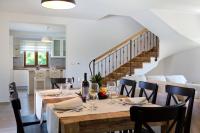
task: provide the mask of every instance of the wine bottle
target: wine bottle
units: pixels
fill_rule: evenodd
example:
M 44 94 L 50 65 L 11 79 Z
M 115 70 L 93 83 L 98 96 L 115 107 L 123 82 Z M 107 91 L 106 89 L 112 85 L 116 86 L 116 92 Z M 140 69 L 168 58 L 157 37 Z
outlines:
M 87 80 L 87 73 L 84 73 L 84 81 L 82 83 L 82 98 L 83 102 L 86 102 L 87 97 L 88 99 L 89 87 L 89 82 Z

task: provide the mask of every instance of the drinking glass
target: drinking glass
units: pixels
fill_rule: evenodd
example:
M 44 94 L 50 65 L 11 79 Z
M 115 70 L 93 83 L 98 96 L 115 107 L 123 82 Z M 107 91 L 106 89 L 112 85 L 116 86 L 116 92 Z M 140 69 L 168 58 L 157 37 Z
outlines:
M 112 99 L 110 101 L 111 105 L 113 102 L 112 98 L 113 100 L 113 94 L 115 93 L 116 83 L 114 81 L 110 81 L 108 82 L 107 83 L 107 87 L 110 99 Z
M 91 111 L 92 111 L 96 110 L 96 106 L 95 103 L 96 103 L 98 99 L 99 87 L 98 83 L 91 83 L 91 87 L 90 94 L 91 102 L 90 100 L 91 104 Z

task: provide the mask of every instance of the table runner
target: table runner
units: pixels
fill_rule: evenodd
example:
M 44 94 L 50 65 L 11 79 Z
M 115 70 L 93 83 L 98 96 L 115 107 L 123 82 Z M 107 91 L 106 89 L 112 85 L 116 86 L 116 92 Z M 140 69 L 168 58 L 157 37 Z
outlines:
M 79 90 L 78 89 L 70 90 L 63 90 L 63 94 L 59 95 L 60 91 L 59 89 L 53 89 L 55 90 L 50 89 L 52 90 L 38 91 L 36 91 L 35 96 L 35 113 L 38 119 L 41 119 L 42 115 L 42 113 L 45 108 L 44 106 L 48 103 L 52 103 L 61 102 L 61 101 L 70 99 L 78 96 L 78 95 L 74 93 L 79 92 Z
M 114 112 L 129 111 L 129 110 L 132 105 L 126 104 L 124 105 L 122 104 L 118 101 L 116 101 L 118 99 L 113 99 L 115 100 L 115 103 L 113 104 L 109 103 L 112 101 L 109 99 L 105 99 L 107 100 L 89 101 L 88 103 L 84 103 L 83 105 L 83 109 L 80 112 L 72 111 L 71 110 L 63 112 L 64 111 L 54 110 L 53 107 L 54 107 L 53 104 L 48 104 L 47 107 L 47 127 L 48 133 L 58 133 L 59 131 L 59 119 L 66 117 L 64 118 L 75 116 L 81 116 L 83 115 L 94 114 L 109 113 Z M 149 107 L 147 106 L 154 107 L 159 107 L 159 105 L 151 104 L 147 103 L 141 106 L 143 106 Z M 97 106 L 96 110 L 92 110 L 89 108 L 94 102 L 95 104 L 93 105 Z

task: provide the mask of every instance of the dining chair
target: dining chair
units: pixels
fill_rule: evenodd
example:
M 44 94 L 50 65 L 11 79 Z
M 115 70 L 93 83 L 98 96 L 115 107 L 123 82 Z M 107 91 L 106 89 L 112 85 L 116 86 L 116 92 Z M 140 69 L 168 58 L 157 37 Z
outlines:
M 121 87 L 120 94 L 121 95 L 126 95 L 128 97 L 134 97 L 135 96 L 136 82 L 135 80 L 123 79 L 121 79 L 120 82 Z M 128 133 L 128 131 L 131 132 L 133 131 L 131 129 L 129 130 L 118 131 L 121 133 L 123 132 L 124 133 Z
M 51 78 L 51 82 L 52 88 L 53 90 L 56 86 L 56 88 L 59 88 L 59 85 L 57 84 L 61 84 L 64 83 L 62 84 L 66 83 L 66 78 Z
M 181 102 L 188 103 L 186 113 L 184 124 L 184 133 L 190 133 L 191 120 L 192 116 L 193 106 L 195 93 L 195 89 L 193 88 L 181 87 L 169 85 L 166 85 L 166 92 L 168 93 L 166 103 L 167 106 L 169 106 L 171 101 L 171 97 L 174 100 L 175 104 L 181 103 L 177 100 L 177 99 L 175 95 L 180 96 L 187 97 Z
M 24 133 L 24 127 L 33 125 L 40 124 L 41 121 L 38 119 L 37 119 L 36 115 L 34 115 L 22 116 L 20 110 L 21 110 L 21 106 L 20 99 L 15 97 L 10 97 L 11 104 L 12 106 L 16 121 L 17 127 L 17 133 Z M 42 125 L 41 127 L 43 127 Z
M 135 93 L 136 83 L 136 81 L 127 79 L 121 79 L 120 82 L 121 87 L 120 94 L 121 95 L 125 95 L 129 97 L 134 97 Z
M 183 124 L 186 108 L 185 109 L 185 104 L 180 104 L 173 106 L 155 107 L 148 107 L 136 106 L 132 106 L 130 109 L 130 117 L 133 122 L 135 122 L 135 126 L 134 133 L 155 133 L 155 132 L 149 124 L 150 123 L 156 122 L 160 122 L 162 126 L 162 124 L 163 122 L 172 121 L 168 127 L 166 127 L 165 132 L 168 133 L 175 127 L 175 133 L 182 133 L 183 129 Z
M 144 82 L 145 81 L 140 81 L 139 84 L 140 91 L 139 96 L 140 97 L 144 96 L 143 95 L 144 93 L 144 95 L 148 101 L 154 104 L 156 103 L 158 89 L 158 85 L 154 83 Z M 147 90 L 149 91 L 153 91 L 149 94 L 147 92 Z
M 15 97 L 18 97 L 18 93 L 16 88 L 16 84 L 17 83 L 13 82 L 9 84 L 9 90 L 10 96 L 15 95 Z

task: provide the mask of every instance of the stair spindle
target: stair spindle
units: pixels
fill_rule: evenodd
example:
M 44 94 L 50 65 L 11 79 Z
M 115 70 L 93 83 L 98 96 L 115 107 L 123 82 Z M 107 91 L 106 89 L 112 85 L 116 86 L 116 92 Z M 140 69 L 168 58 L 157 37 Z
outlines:
M 117 57 L 118 59 L 117 54 L 117 50 L 116 53 L 116 69 L 117 67 Z
M 121 47 L 120 50 L 120 56 L 119 54 L 120 58 L 120 67 L 121 65 Z
M 98 74 L 100 71 L 100 66 L 99 68 L 100 63 L 99 61 L 97 66 L 98 68 Z
M 101 72 L 103 75 L 103 64 L 101 59 Z
M 106 58 L 108 57 L 105 57 L 105 76 L 106 74 Z
M 123 65 L 125 63 L 124 60 L 124 46 L 123 49 Z
M 111 72 L 110 69 L 110 53 L 109 56 L 109 74 Z
M 112 55 L 112 71 L 114 71 L 114 52 Z
M 128 63 L 128 44 L 126 47 L 127 51 L 126 55 L 127 57 L 126 58 Z
M 132 40 L 130 40 L 130 71 L 129 75 L 131 76 L 132 72 L 131 73 L 132 69 L 131 63 L 132 55 Z

